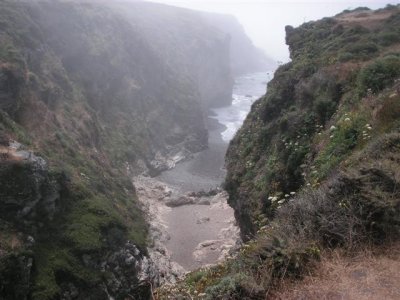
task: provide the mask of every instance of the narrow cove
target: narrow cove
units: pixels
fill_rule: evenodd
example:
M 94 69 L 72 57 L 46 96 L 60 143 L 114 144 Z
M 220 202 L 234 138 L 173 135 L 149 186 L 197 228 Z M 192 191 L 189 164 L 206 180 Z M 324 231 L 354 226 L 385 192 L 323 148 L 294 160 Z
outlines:
M 243 122 L 251 107 L 252 103 L 265 93 L 266 84 L 270 77 L 271 72 L 249 74 L 236 78 L 232 98 L 231 106 L 212 109 L 209 114 L 207 122 L 209 134 L 208 149 L 196 154 L 192 159 L 179 163 L 172 169 L 165 171 L 155 178 L 143 177 L 135 178 L 134 182 L 137 187 L 139 198 L 146 208 L 150 224 L 150 233 L 153 243 L 150 249 L 150 256 L 165 277 L 160 284 L 173 282 L 183 274 L 194 269 L 217 263 L 227 257 L 232 249 L 240 243 L 239 230 L 236 224 L 233 210 L 227 203 L 227 194 L 220 188 L 225 176 L 224 161 L 225 152 L 230 141 Z

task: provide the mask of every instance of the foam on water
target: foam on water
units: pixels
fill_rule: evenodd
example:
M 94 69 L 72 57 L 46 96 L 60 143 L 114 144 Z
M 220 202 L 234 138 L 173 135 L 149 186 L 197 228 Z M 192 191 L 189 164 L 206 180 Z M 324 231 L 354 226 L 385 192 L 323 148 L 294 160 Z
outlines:
M 232 105 L 224 107 L 213 109 L 214 114 L 216 115 L 211 117 L 217 120 L 220 123 L 227 128 L 221 134 L 222 138 L 225 142 L 229 142 L 234 136 L 243 123 L 251 108 L 251 105 L 260 97 L 266 93 L 266 84 L 270 77 L 270 72 L 263 72 L 261 73 L 255 73 L 246 75 L 236 78 L 233 94 L 232 99 L 233 97 Z

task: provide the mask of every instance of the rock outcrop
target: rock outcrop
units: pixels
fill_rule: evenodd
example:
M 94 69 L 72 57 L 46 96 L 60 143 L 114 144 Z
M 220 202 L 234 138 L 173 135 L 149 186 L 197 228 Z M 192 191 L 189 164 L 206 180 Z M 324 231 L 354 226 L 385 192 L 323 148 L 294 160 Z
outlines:
M 274 70 L 276 67 L 276 62 L 265 54 L 264 51 L 255 47 L 250 39 L 246 34 L 244 29 L 234 16 L 209 13 L 203 13 L 202 18 L 208 23 L 223 32 L 227 33 L 229 37 L 231 47 L 230 48 L 230 59 L 232 74 L 236 76 L 258 71 L 265 71 Z
M 146 3 L 126 3 L 119 6 L 101 2 L 78 3 L 74 1 L 0 1 L 0 261 L 0 299 L 102 299 L 132 297 L 136 299 L 148 299 L 151 283 L 157 283 L 158 273 L 149 256 L 146 246 L 148 227 L 129 176 L 145 172 L 153 175 L 171 167 L 207 146 L 207 132 L 203 116 L 209 107 L 230 102 L 232 85 L 229 56 L 230 45 L 225 33 L 212 28 L 194 12 Z

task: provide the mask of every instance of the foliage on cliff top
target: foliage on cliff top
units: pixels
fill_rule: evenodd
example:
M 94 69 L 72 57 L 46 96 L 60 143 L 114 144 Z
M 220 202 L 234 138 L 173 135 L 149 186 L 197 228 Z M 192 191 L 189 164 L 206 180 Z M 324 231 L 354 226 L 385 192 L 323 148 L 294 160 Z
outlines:
M 400 45 L 400 8 L 396 6 L 376 11 L 355 11 L 305 24 L 297 28 L 287 27 L 287 40 L 291 53 L 292 61 L 278 69 L 273 80 L 269 83 L 267 94 L 255 103 L 243 126 L 232 141 L 227 154 L 227 171 L 226 188 L 230 195 L 229 201 L 234 208 L 244 236 L 250 237 L 263 224 L 263 220 L 273 217 L 274 211 L 271 199 L 283 200 L 305 186 L 317 186 L 337 170 L 351 153 L 361 151 L 369 142 L 383 133 L 397 130 L 398 118 L 394 117 L 398 108 L 397 102 L 400 55 L 399 49 Z M 391 118 L 384 117 L 384 111 L 394 110 Z M 391 36 L 390 41 L 381 39 L 384 36 Z
M 267 94 L 255 103 L 243 126 L 231 143 L 227 156 L 228 173 L 226 187 L 244 238 L 249 240 L 235 257 L 216 267 L 191 273 L 178 286 L 161 288 L 156 294 L 162 300 L 171 295 L 178 295 L 185 299 L 265 299 L 286 279 L 298 279 L 311 270 L 322 252 L 341 247 L 348 256 L 367 245 L 378 245 L 397 240 L 400 235 L 400 196 L 398 188 L 400 181 L 400 83 L 399 79 L 400 45 L 399 34 L 400 6 L 390 6 L 377 11 L 359 9 L 341 14 L 335 17 L 305 24 L 297 28 L 287 27 L 287 41 L 291 50 L 292 62 L 280 67 L 269 85 Z

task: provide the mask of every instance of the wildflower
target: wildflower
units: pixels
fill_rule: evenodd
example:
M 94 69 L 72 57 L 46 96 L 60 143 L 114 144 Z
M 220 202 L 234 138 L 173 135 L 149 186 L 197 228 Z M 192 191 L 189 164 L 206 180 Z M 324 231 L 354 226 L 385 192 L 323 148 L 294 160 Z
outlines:
M 333 124 L 330 128 L 331 131 L 333 131 L 337 129 Z
M 293 192 L 290 192 L 290 195 L 295 195 L 297 193 Z
M 287 198 L 291 195 L 287 194 L 284 194 L 286 195 L 283 197 Z
M 345 118 L 346 123 L 347 122 L 351 121 L 350 118 Z

